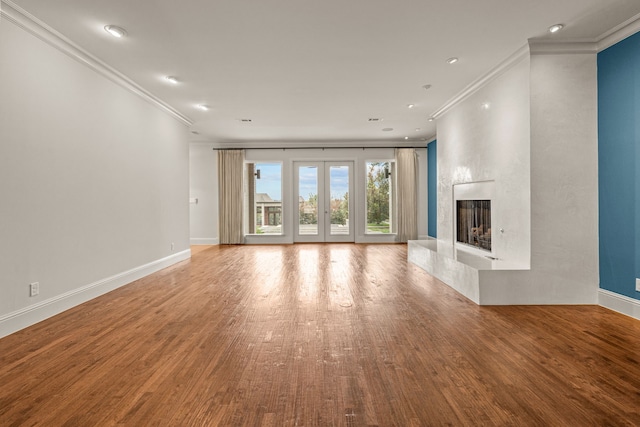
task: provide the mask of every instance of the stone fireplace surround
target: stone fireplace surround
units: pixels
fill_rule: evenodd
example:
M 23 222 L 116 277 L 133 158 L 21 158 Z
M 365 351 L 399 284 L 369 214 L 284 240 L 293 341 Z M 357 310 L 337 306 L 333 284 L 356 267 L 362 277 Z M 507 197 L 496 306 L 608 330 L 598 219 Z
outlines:
M 598 303 L 597 104 L 596 56 L 594 51 L 562 51 L 531 45 L 519 52 L 435 114 L 437 122 L 438 157 L 437 161 L 438 239 L 408 242 L 408 259 L 479 305 L 530 304 L 594 304 Z M 494 260 L 462 250 L 455 245 L 454 222 L 455 191 L 464 184 L 494 181 L 494 195 L 492 203 L 492 228 L 505 230 L 500 236 L 494 230 L 492 245 Z M 480 108 L 484 103 L 491 108 Z
M 458 202 L 466 200 L 487 200 L 495 204 L 494 198 L 495 196 L 495 181 L 485 181 L 483 182 L 472 182 L 453 185 L 453 203 L 452 212 L 454 216 L 452 223 L 456 227 L 453 238 L 455 242 L 454 245 L 456 249 L 473 253 L 480 256 L 487 256 L 496 257 L 494 249 L 488 250 L 477 249 L 471 246 L 461 243 L 457 241 L 457 229 L 458 225 L 457 210 L 457 206 Z M 492 211 L 491 222 L 495 224 Z M 486 232 L 487 230 L 482 231 Z
M 496 182 L 492 180 L 457 183 L 452 185 L 452 206 L 448 213 L 453 217 L 450 223 L 453 229 L 449 240 L 439 239 L 408 241 L 408 260 L 422 268 L 478 304 L 495 303 L 490 293 L 493 284 L 502 280 L 505 271 L 524 271 L 529 270 L 530 265 L 517 259 L 504 251 L 504 230 L 500 225 L 500 217 L 502 197 L 496 192 Z M 486 251 L 463 244 L 456 241 L 457 213 L 456 204 L 461 200 L 488 200 L 492 202 L 491 224 L 494 231 L 492 240 L 492 251 Z

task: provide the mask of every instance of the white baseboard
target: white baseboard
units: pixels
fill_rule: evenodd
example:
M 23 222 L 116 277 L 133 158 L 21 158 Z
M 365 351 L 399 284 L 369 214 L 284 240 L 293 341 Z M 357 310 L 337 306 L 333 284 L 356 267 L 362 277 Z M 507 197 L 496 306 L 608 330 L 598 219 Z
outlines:
M 191 251 L 189 249 L 146 264 L 84 286 L 13 312 L 0 316 L 0 338 L 18 331 L 90 300 L 167 267 L 191 257 Z
M 193 245 L 219 245 L 219 238 L 191 238 L 190 240 L 190 244 Z
M 599 289 L 598 300 L 599 305 L 634 318 L 640 320 L 640 300 L 638 300 L 603 289 Z

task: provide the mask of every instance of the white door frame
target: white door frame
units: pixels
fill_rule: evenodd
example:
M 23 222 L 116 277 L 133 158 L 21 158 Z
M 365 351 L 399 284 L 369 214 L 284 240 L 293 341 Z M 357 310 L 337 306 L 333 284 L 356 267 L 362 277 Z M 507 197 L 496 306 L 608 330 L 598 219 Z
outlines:
M 300 217 L 298 208 L 294 208 L 294 242 L 355 242 L 355 230 L 356 224 L 354 212 L 355 195 L 354 192 L 354 161 L 337 161 L 327 160 L 325 161 L 294 161 L 294 200 L 298 201 L 300 196 L 299 191 L 300 167 L 316 167 L 318 174 L 317 178 L 318 186 L 318 215 L 317 234 L 300 234 Z M 348 166 L 348 192 L 349 196 L 348 219 L 348 232 L 344 233 L 340 232 L 339 226 L 334 226 L 332 231 L 330 209 L 330 195 L 331 183 L 330 170 L 332 166 Z

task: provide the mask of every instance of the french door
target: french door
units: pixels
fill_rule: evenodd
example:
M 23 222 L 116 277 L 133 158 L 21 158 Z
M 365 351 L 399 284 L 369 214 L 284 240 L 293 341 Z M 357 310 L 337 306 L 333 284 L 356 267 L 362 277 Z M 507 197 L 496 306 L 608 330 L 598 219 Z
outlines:
M 298 200 L 298 209 L 295 209 L 295 242 L 353 242 L 355 225 L 352 198 L 354 194 L 353 189 L 353 162 L 320 161 L 310 162 L 301 162 L 294 162 L 294 200 Z

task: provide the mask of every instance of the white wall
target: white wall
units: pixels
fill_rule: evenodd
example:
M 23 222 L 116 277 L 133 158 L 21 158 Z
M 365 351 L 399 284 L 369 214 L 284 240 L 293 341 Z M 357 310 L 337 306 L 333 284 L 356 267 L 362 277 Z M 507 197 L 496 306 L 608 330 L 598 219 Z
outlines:
M 552 279 L 557 285 L 557 292 L 564 293 L 595 303 L 599 280 L 598 259 L 598 190 L 597 117 L 597 59 L 595 54 L 532 54 L 531 59 L 531 175 L 532 267 Z
M 530 218 L 530 163 L 529 143 L 530 139 L 529 108 L 529 61 L 528 54 L 501 75 L 457 105 L 438 119 L 438 157 L 437 162 L 438 184 L 438 251 L 452 256 L 454 241 L 454 186 L 458 184 L 494 181 L 494 198 L 492 204 L 492 244 L 495 256 L 510 263 L 528 267 L 530 260 L 531 231 Z M 482 108 L 483 103 L 489 103 L 489 109 Z M 498 232 L 499 228 L 505 229 L 503 235 Z
M 3 18 L 0 28 L 0 336 L 4 335 L 120 285 L 189 254 L 188 179 L 188 129 L 171 116 L 9 21 Z M 40 295 L 29 298 L 28 283 L 40 282 Z
M 597 62 L 595 53 L 558 54 L 554 53 L 536 53 L 531 55 L 531 212 L 531 271 L 513 272 L 489 271 L 481 272 L 481 304 L 598 304 L 599 271 L 598 266 L 598 193 L 597 124 Z
M 192 142 L 189 149 L 190 169 L 190 199 L 197 199 L 197 204 L 190 203 L 190 228 L 191 244 L 215 245 L 219 243 L 218 222 L 217 150 L 213 150 L 213 144 Z
M 355 192 L 355 215 L 359 218 L 364 215 L 365 197 L 364 193 L 366 174 L 364 167 L 366 161 L 389 160 L 394 159 L 394 150 L 390 148 L 344 149 L 328 148 L 324 149 L 247 149 L 245 156 L 247 161 L 271 161 L 283 163 L 283 191 L 284 219 L 283 236 L 253 235 L 246 238 L 246 243 L 292 243 L 294 230 L 292 219 L 298 204 L 293 202 L 293 161 L 344 160 L 353 161 L 355 166 L 354 176 Z M 212 148 L 209 144 L 191 143 L 191 196 L 209 200 L 214 196 L 217 200 L 217 176 L 210 171 L 215 170 L 215 157 L 210 154 Z M 200 210 L 192 205 L 192 217 L 197 223 L 192 223 L 192 242 L 207 241 L 217 237 L 217 206 L 215 212 L 216 216 L 212 224 L 210 217 L 212 210 Z M 418 232 L 421 237 L 426 238 L 427 232 L 427 161 L 426 148 L 416 150 L 418 155 L 420 188 L 418 189 L 419 199 L 419 227 Z M 355 238 L 356 242 L 395 242 L 395 235 L 368 235 L 364 233 L 364 222 L 360 221 L 357 225 Z M 205 156 L 205 158 L 195 159 L 199 155 Z M 216 179 L 212 186 L 210 179 Z M 216 234 L 212 235 L 214 228 L 214 222 Z M 193 214 L 197 211 L 206 213 Z

